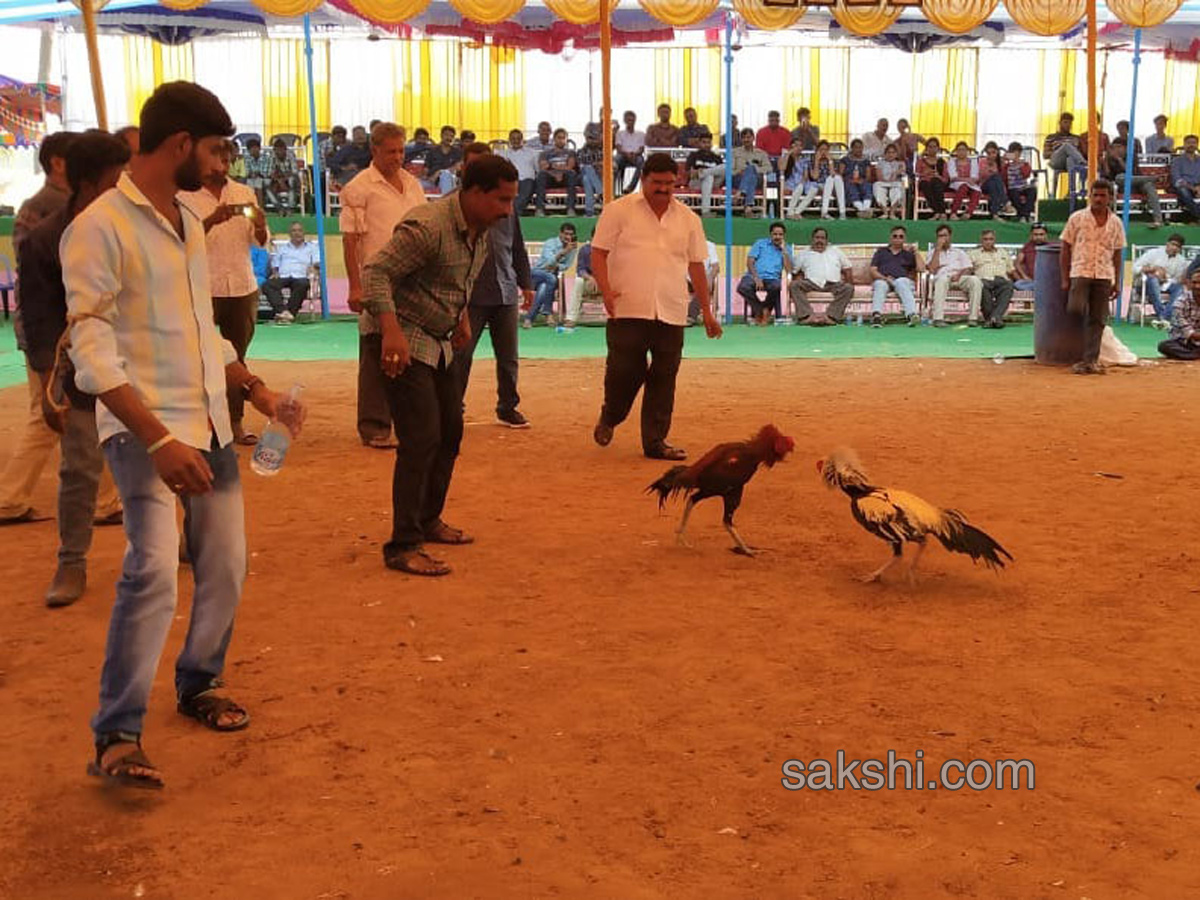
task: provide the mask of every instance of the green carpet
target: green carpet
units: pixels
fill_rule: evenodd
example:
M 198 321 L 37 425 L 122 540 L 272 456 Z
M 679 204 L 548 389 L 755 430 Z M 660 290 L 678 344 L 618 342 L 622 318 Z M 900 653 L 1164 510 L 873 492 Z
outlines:
M 690 358 L 776 359 L 889 358 L 993 358 L 998 354 L 1009 359 L 1032 355 L 1033 327 L 1024 321 L 997 332 L 958 326 L 942 330 L 929 327 L 909 328 L 897 323 L 881 329 L 851 326 L 819 329 L 790 326 L 764 328 L 730 325 L 720 340 L 707 340 L 701 328 L 688 329 L 684 354 Z M 304 325 L 258 327 L 250 352 L 250 360 L 304 361 L 357 359 L 357 324 L 352 318 Z M 521 355 L 528 359 L 602 358 L 605 354 L 604 328 L 582 326 L 569 334 L 542 327 L 521 331 Z M 25 382 L 23 354 L 16 350 L 10 325 L 0 328 L 0 388 Z M 1119 324 L 1116 334 L 1138 356 L 1154 358 L 1163 333 L 1147 328 Z M 490 342 L 484 337 L 477 354 L 482 358 L 491 357 Z

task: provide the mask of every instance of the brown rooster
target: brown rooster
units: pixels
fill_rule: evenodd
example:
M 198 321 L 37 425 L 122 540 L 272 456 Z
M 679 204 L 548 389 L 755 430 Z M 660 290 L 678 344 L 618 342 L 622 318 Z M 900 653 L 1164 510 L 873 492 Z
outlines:
M 687 494 L 687 501 L 676 535 L 678 544 L 689 547 L 684 536 L 689 516 L 696 503 L 710 497 L 721 497 L 724 502 L 724 526 L 735 542 L 734 552 L 753 557 L 754 552 L 742 539 L 733 524 L 733 516 L 740 504 L 744 488 L 761 464 L 771 468 L 795 448 L 793 439 L 784 435 L 773 425 L 765 425 L 751 440 L 719 444 L 691 466 L 674 466 L 647 488 L 646 493 L 657 493 L 661 510 L 668 498 L 682 493 Z
M 908 572 L 909 581 L 916 581 L 916 569 L 928 536 L 936 537 L 947 550 L 968 554 L 974 562 L 982 559 L 987 566 L 997 570 L 1006 566 L 1002 557 L 1012 560 L 1012 556 L 990 536 L 969 523 L 960 511 L 941 509 L 910 493 L 871 485 L 853 452 L 840 449 L 817 463 L 817 468 L 830 488 L 839 488 L 851 498 L 851 511 L 857 522 L 870 533 L 890 543 L 893 555 L 886 564 L 864 578 L 865 582 L 879 581 L 884 573 L 902 560 L 904 543 L 911 542 L 918 546 Z

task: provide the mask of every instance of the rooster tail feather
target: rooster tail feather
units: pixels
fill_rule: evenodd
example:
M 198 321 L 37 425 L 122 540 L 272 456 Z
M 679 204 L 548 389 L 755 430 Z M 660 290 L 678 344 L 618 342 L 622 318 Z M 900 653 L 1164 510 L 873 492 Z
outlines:
M 668 498 L 688 489 L 689 485 L 682 483 L 680 477 L 689 467 L 682 465 L 672 467 L 646 489 L 647 494 L 657 493 L 660 511 L 664 506 Z
M 960 514 L 950 509 L 947 513 L 947 527 L 936 532 L 935 535 L 947 550 L 969 555 L 973 561 L 983 560 L 988 567 L 997 570 L 1005 567 L 1004 557 L 1011 561 L 1013 556 L 987 533 L 965 521 Z

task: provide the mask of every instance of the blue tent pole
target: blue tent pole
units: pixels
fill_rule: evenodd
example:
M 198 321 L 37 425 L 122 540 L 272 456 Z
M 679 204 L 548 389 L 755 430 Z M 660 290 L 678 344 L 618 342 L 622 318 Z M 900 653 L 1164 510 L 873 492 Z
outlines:
M 303 24 L 307 73 L 311 144 L 313 156 L 312 163 L 314 203 L 317 226 L 320 271 L 322 319 L 330 319 L 326 247 L 322 162 L 318 134 L 313 67 L 313 52 L 310 16 L 306 13 L 303 18 Z
M 732 299 L 733 287 L 732 264 L 733 223 L 732 203 L 733 189 L 733 158 L 734 138 L 732 132 L 732 64 L 733 60 L 732 45 L 733 15 L 727 11 L 725 19 L 725 79 L 725 180 L 725 320 L 727 324 L 732 322 Z
M 1128 139 L 1126 154 L 1123 193 L 1124 200 L 1123 213 L 1123 225 L 1127 236 L 1130 224 L 1130 206 L 1136 136 L 1135 123 L 1140 62 L 1142 28 L 1134 28 L 1133 70 Z M 1116 297 L 1116 320 L 1121 320 L 1123 290 Z M 1130 251 L 1128 239 L 1123 254 L 1123 262 Z M 1128 313 L 1132 312 L 1132 293 Z M 1123 264 L 1120 281 L 1124 279 L 1124 268 Z

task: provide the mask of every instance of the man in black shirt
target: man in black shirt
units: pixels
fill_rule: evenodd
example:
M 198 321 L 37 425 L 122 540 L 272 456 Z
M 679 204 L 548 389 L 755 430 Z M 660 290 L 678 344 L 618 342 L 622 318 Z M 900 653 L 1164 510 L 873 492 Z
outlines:
M 340 187 L 346 185 L 360 172 L 366 169 L 371 163 L 371 154 L 368 133 L 360 126 L 354 126 L 352 133 L 352 139 L 349 143 L 344 142 L 334 150 L 329 159 L 328 167 L 331 180 Z
M 701 216 L 712 216 L 710 205 L 714 180 L 724 177 L 724 164 L 722 156 L 712 150 L 712 135 L 705 128 L 698 137 L 698 149 L 689 154 L 686 164 L 689 181 L 693 187 L 698 183 L 701 191 Z
M 126 144 L 103 131 L 89 131 L 77 137 L 66 154 L 66 170 L 71 192 L 67 207 L 39 224 L 19 246 L 18 261 L 22 285 L 22 306 L 30 366 L 39 374 L 43 387 L 43 410 L 48 425 L 62 435 L 58 517 L 59 538 L 58 567 L 45 599 L 49 607 L 63 607 L 81 598 L 86 588 L 86 555 L 90 546 L 97 495 L 104 459 L 99 446 L 94 398 L 75 389 L 72 367 L 64 352 L 58 365 L 67 402 L 65 410 L 52 407 L 44 394 L 55 368 L 58 342 L 67 326 L 67 305 L 59 254 L 60 239 L 70 221 L 97 197 L 115 185 L 131 155 Z
M 1140 193 L 1144 196 L 1146 208 L 1151 214 L 1152 220 L 1149 227 L 1158 228 L 1163 225 L 1163 219 L 1156 180 L 1152 177 L 1141 175 L 1137 152 L 1135 148 L 1132 173 L 1131 188 L 1132 193 Z M 1100 175 L 1112 183 L 1116 192 L 1124 191 L 1127 147 L 1126 138 L 1119 136 L 1112 141 L 1101 162 Z
M 455 129 L 448 125 L 441 129 L 441 142 L 428 150 L 425 156 L 425 171 L 424 180 L 437 187 L 443 196 L 453 191 L 457 183 L 456 174 L 459 170 L 462 157 L 462 149 L 454 145 Z

